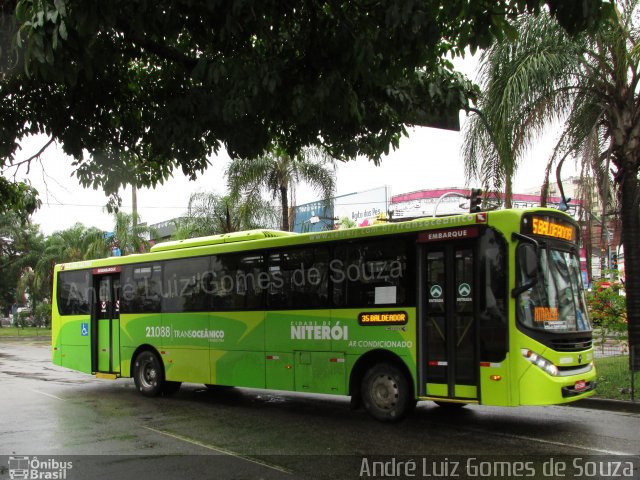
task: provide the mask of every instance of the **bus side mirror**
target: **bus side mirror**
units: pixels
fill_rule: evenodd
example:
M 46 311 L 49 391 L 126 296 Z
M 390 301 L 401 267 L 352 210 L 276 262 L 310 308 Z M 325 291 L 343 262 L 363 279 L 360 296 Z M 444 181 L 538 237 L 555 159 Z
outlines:
M 523 283 L 512 290 L 511 294 L 515 298 L 523 292 L 532 288 L 538 283 L 538 249 L 536 245 L 525 243 L 521 243 L 518 247 L 516 252 L 518 267 L 520 270 Z
M 537 250 L 535 246 L 530 244 L 522 244 L 518 249 L 518 260 L 521 268 L 525 274 L 527 278 L 532 279 L 536 278 L 538 274 L 538 255 Z

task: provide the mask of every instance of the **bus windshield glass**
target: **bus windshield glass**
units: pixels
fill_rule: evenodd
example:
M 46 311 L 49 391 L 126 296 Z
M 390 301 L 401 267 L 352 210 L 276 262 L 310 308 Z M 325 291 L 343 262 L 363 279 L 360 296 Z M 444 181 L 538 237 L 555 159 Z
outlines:
M 591 330 L 581 278 L 579 259 L 575 253 L 552 248 L 539 248 L 537 279 L 528 278 L 526 266 L 518 264 L 518 285 L 523 286 L 533 283 L 532 287 L 520 293 L 517 298 L 518 314 L 519 321 L 527 327 L 539 330 L 557 333 L 570 332 L 583 332 Z

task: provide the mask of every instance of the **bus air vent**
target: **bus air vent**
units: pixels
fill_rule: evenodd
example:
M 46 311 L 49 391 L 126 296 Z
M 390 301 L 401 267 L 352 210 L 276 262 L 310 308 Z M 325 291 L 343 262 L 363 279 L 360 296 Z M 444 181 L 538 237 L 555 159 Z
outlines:
M 583 351 L 591 348 L 592 344 L 592 339 L 589 337 L 569 337 L 565 338 L 557 338 L 552 341 L 552 348 L 557 351 L 564 352 L 572 352 Z

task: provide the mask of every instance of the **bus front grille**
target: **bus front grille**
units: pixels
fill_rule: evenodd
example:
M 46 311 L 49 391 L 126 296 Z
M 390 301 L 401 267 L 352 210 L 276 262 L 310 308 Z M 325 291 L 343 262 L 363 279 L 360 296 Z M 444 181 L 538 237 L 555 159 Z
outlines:
M 583 351 L 589 349 L 592 345 L 592 341 L 591 337 L 581 337 L 579 338 L 564 338 L 554 339 L 552 342 L 552 348 L 557 351 L 562 352 L 572 352 Z

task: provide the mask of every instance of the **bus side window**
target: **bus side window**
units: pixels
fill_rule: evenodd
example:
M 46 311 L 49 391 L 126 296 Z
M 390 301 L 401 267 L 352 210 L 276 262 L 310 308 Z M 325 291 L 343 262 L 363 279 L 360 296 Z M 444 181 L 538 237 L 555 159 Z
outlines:
M 329 287 L 329 253 L 327 248 L 321 247 L 317 248 L 292 249 L 272 252 L 268 258 L 268 270 L 270 277 L 270 287 L 267 292 L 267 300 L 269 308 L 296 309 L 303 309 L 315 307 L 329 307 L 328 295 Z
M 480 240 L 479 250 L 480 256 L 480 278 L 485 287 L 485 294 L 481 295 L 479 305 L 480 309 L 479 324 L 480 360 L 497 362 L 504 359 L 507 351 L 507 321 L 506 312 L 508 295 L 507 290 L 505 261 L 506 243 L 493 230 L 487 229 Z
M 331 277 L 333 281 L 333 298 L 335 306 L 363 307 L 368 306 L 384 306 L 401 305 L 410 301 L 407 291 L 407 282 L 410 276 L 407 272 L 408 265 L 407 256 L 408 247 L 407 241 L 397 238 L 393 241 L 383 240 L 369 240 L 338 246 L 335 250 L 335 257 L 331 264 Z
M 129 265 L 123 267 L 122 274 L 124 281 L 122 288 L 121 299 L 121 313 L 155 313 L 161 311 L 162 291 L 162 265 L 159 263 L 155 264 Z
M 210 257 L 198 257 L 183 259 L 169 260 L 164 263 L 164 281 L 163 312 L 184 312 L 205 311 L 209 309 L 208 283 L 211 279 L 210 264 Z
M 58 297 L 57 302 L 60 315 L 69 315 L 88 314 L 90 311 L 90 292 L 91 272 L 87 270 L 80 270 L 78 271 L 67 271 L 58 273 L 57 293 Z
M 263 267 L 263 254 L 239 254 L 217 255 L 212 258 L 211 279 L 207 288 L 212 295 L 212 310 L 244 310 L 261 309 L 263 305 L 263 296 L 262 292 L 265 282 Z

